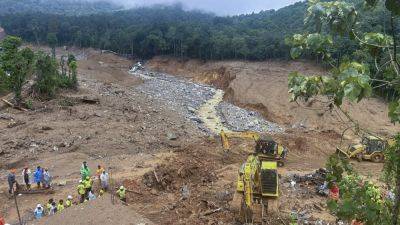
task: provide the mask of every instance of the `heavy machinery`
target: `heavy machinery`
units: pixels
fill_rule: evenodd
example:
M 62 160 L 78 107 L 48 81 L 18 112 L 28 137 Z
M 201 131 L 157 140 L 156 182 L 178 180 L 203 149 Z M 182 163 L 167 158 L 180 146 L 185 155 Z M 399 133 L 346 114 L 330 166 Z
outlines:
M 274 154 L 275 160 L 277 163 L 279 167 L 285 166 L 284 165 L 285 161 L 288 151 L 287 149 L 277 142 L 273 140 L 270 136 L 256 132 L 249 131 L 239 132 L 226 132 L 222 130 L 220 133 L 221 140 L 223 147 L 226 152 L 230 151 L 230 147 L 229 138 L 249 139 L 255 141 L 256 145 L 258 145 L 258 141 L 261 139 L 267 140 L 268 139 L 271 143 L 271 147 L 273 147 L 276 154 Z
M 265 224 L 267 212 L 278 210 L 277 199 L 279 196 L 279 187 L 278 162 L 282 157 L 284 150 L 280 149 L 281 153 L 278 153 L 279 148 L 277 143 L 270 137 L 249 132 L 240 134 L 240 137 L 253 137 L 256 143 L 254 152 L 249 155 L 245 163 L 243 163 L 238 172 L 236 188 L 233 200 L 231 204 L 232 210 L 239 212 L 237 218 L 241 223 L 248 224 Z M 224 145 L 224 148 L 229 147 L 229 142 L 226 141 L 229 133 L 222 132 L 221 137 Z M 239 135 L 237 132 L 235 135 Z
M 384 162 L 384 150 L 387 148 L 385 147 L 394 145 L 394 140 L 390 139 L 386 139 L 375 136 L 369 135 L 363 137 L 361 143 L 348 147 L 347 150 L 342 149 L 337 146 L 337 152 L 342 155 L 348 158 L 355 158 L 359 161 L 366 160 L 370 160 L 375 163 Z

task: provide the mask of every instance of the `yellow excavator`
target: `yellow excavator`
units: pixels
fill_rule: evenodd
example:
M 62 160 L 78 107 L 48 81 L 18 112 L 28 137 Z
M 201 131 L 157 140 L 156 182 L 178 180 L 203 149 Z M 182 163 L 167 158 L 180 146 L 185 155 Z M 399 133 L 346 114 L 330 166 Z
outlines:
M 392 139 L 387 139 L 371 135 L 363 136 L 361 143 L 348 147 L 347 150 L 342 149 L 337 146 L 337 152 L 342 155 L 348 158 L 355 158 L 359 161 L 365 160 L 369 160 L 377 163 L 384 162 L 384 151 L 387 146 L 393 146 L 396 142 Z
M 253 140 L 257 146 L 259 140 L 261 139 L 266 140 L 270 140 L 273 145 L 274 149 L 276 152 L 275 156 L 275 160 L 278 164 L 279 168 L 280 167 L 284 166 L 288 150 L 280 144 L 272 139 L 273 138 L 268 135 L 252 131 L 234 132 L 230 131 L 228 132 L 221 130 L 220 134 L 222 145 L 225 151 L 228 152 L 231 150 L 229 139 L 232 138 L 246 139 Z
M 233 211 L 238 212 L 237 218 L 241 223 L 248 224 L 265 224 L 267 213 L 273 211 L 277 211 L 278 207 L 277 205 L 279 193 L 278 161 L 285 157 L 286 151 L 285 149 L 281 149 L 277 143 L 271 137 L 252 132 L 242 132 L 226 133 L 222 131 L 221 134 L 221 138 L 225 149 L 229 149 L 228 137 L 235 137 L 246 138 L 250 137 L 255 140 L 256 144 L 254 152 L 249 155 L 245 163 L 243 163 L 238 172 L 237 182 L 233 200 L 231 203 L 231 207 Z

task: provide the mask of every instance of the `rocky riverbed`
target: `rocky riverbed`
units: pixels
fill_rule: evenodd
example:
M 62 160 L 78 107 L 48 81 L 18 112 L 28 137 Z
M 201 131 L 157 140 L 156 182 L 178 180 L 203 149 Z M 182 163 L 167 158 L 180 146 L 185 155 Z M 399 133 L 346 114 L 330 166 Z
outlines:
M 194 122 L 202 130 L 207 133 L 214 134 L 218 133 L 221 129 L 233 131 L 252 131 L 274 133 L 282 132 L 285 130 L 280 126 L 264 119 L 259 113 L 238 107 L 232 104 L 223 101 L 223 91 L 208 85 L 200 84 L 168 74 L 149 71 L 145 69 L 141 70 L 131 71 L 132 76 L 137 76 L 143 79 L 144 83 L 136 87 L 140 91 L 148 95 L 148 97 L 158 102 L 159 104 L 170 108 L 185 118 Z

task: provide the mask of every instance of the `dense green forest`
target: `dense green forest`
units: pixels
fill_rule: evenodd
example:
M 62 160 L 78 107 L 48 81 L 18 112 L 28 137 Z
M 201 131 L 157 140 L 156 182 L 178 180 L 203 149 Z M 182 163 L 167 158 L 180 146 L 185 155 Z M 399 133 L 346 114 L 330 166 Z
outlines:
M 49 44 L 48 39 L 49 35 L 56 38 L 56 45 L 73 45 L 81 47 L 91 47 L 112 50 L 123 55 L 132 55 L 136 57 L 147 58 L 157 55 L 171 55 L 177 57 L 184 57 L 206 59 L 237 59 L 260 60 L 271 58 L 289 58 L 289 48 L 285 43 L 284 39 L 292 34 L 306 31 L 315 32 L 303 23 L 307 6 L 307 2 L 300 2 L 277 10 L 270 10 L 252 14 L 224 17 L 197 11 L 185 11 L 180 4 L 169 6 L 158 6 L 79 16 L 63 14 L 50 14 L 43 12 L 32 12 L 4 14 L 0 14 L 0 23 L 9 34 L 20 36 L 26 41 L 39 44 Z M 371 31 L 386 32 L 386 24 L 390 23 L 389 16 L 385 14 L 384 7 L 377 7 L 376 9 L 361 11 L 359 27 L 366 32 Z M 352 54 L 357 50 L 358 46 L 348 37 L 341 37 L 335 43 L 333 54 L 339 55 Z M 351 0 L 357 4 L 364 4 L 363 0 Z M 314 56 L 310 53 L 304 53 L 304 57 Z M 388 21 L 380 24 L 376 21 Z
M 284 36 L 303 30 L 303 20 L 306 3 L 298 3 L 277 11 L 271 10 L 254 14 L 229 17 L 218 17 L 212 14 L 195 11 L 184 11 L 180 5 L 168 6 L 158 6 L 147 8 L 139 8 L 117 12 L 83 16 L 71 16 L 40 13 L 29 13 L 2 15 L 0 19 L 1 24 L 9 34 L 13 34 L 33 43 L 47 43 L 47 33 L 55 33 L 58 40 L 58 45 L 74 45 L 82 47 L 91 47 L 112 50 L 122 54 L 132 54 L 136 56 L 146 58 L 160 54 L 207 59 L 217 59 L 238 58 L 259 60 L 287 56 L 288 48 L 284 43 Z
M 69 0 L 0 0 L 0 15 L 5 14 L 19 13 L 34 12 L 50 12 L 54 14 L 73 15 L 85 15 L 120 10 L 121 7 L 105 1 L 99 1 L 91 2 L 87 1 Z

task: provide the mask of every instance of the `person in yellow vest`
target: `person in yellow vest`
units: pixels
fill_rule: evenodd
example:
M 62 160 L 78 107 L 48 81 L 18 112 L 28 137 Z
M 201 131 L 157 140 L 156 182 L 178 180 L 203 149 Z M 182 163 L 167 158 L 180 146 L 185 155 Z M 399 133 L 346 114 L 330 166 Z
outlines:
M 54 201 L 52 198 L 50 199 L 49 199 L 48 203 L 46 205 L 47 214 L 50 215 L 51 214 L 52 204 Z
M 118 192 L 116 192 L 120 200 L 126 203 L 126 190 L 124 186 L 122 186 L 116 191 Z
M 87 198 L 89 193 L 92 189 L 93 180 L 89 177 L 85 177 L 87 178 L 83 181 L 83 184 L 85 188 L 85 197 Z
M 67 208 L 72 206 L 72 199 L 73 199 L 71 195 L 70 194 L 67 198 L 65 206 L 67 207 Z
M 85 187 L 82 180 L 80 180 L 79 183 L 78 187 L 77 185 L 77 190 L 80 197 L 80 203 L 83 203 L 85 199 L 85 196 L 86 192 Z
M 64 204 L 63 200 L 59 200 L 59 202 L 57 206 L 57 212 L 62 212 L 63 211 L 65 207 L 64 208 Z

